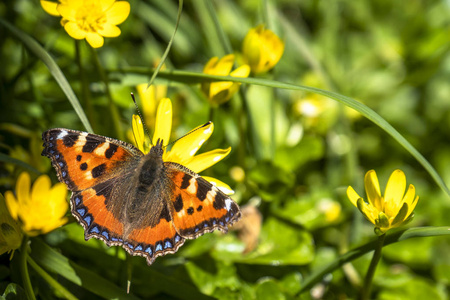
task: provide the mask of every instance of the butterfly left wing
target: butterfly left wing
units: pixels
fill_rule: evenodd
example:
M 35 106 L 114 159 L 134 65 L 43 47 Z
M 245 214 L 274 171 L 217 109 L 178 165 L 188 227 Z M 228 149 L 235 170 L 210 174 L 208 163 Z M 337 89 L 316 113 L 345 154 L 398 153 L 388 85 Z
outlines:
M 72 213 L 85 230 L 85 240 L 95 237 L 101 239 L 109 246 L 123 244 L 123 235 L 124 227 L 118 211 L 123 204 L 121 199 L 113 199 L 114 189 L 122 182 L 126 183 L 131 173 L 143 155 L 140 151 L 133 146 L 118 140 L 89 133 L 61 128 L 57 128 L 43 132 L 44 149 L 41 154 L 50 158 L 60 181 L 66 184 L 69 189 L 73 192 L 70 200 Z
M 175 187 L 171 200 L 173 207 L 172 216 L 175 227 L 183 238 L 194 239 L 207 232 L 211 232 L 217 229 L 226 233 L 231 225 L 240 219 L 241 213 L 237 204 L 230 198 L 213 185 L 194 172 L 183 166 L 172 162 L 165 162 L 168 177 L 173 181 Z

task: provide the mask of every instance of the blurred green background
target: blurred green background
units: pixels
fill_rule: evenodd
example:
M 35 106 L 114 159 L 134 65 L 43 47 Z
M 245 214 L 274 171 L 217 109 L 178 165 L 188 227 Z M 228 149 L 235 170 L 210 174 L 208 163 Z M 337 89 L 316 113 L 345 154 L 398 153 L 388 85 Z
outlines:
M 388 177 L 394 169 L 402 169 L 420 197 L 413 220 L 408 226 L 449 226 L 450 200 L 420 164 L 391 136 L 355 111 L 323 96 L 305 92 L 243 84 L 239 94 L 220 107 L 211 107 L 198 85 L 170 79 L 170 70 L 200 72 L 211 57 L 234 53 L 239 57 L 243 40 L 249 29 L 263 23 L 285 41 L 285 53 L 274 69 L 260 78 L 320 88 L 356 99 L 374 110 L 404 136 L 435 168 L 446 184 L 450 185 L 450 1 L 353 1 L 349 0 L 329 1 L 219 1 L 193 0 L 185 2 L 179 27 L 166 62 L 165 79 L 157 76 L 155 85 L 167 85 L 175 115 L 172 141 L 209 120 L 214 122 L 215 132 L 200 151 L 232 146 L 232 152 L 226 159 L 201 174 L 215 177 L 229 184 L 235 191 L 234 199 L 254 218 L 245 225 L 256 229 L 257 246 L 243 254 L 249 242 L 237 230 L 225 235 L 213 233 L 188 242 L 175 254 L 160 258 L 150 267 L 139 257 L 128 258 L 133 266 L 131 290 L 136 297 L 158 299 L 169 297 L 187 299 L 354 299 L 372 256 L 368 254 L 327 275 L 311 289 L 299 295 L 303 280 L 311 273 L 352 248 L 374 239 L 373 227 L 347 199 L 345 192 L 350 184 L 363 196 L 363 176 L 369 169 L 376 169 L 383 190 Z M 175 27 L 178 5 L 176 1 L 129 1 L 132 13 L 120 27 L 122 34 L 116 38 L 106 38 L 104 47 L 93 50 L 86 42 L 73 40 L 59 24 L 60 19 L 46 14 L 38 1 L 17 0 L 0 3 L 0 17 L 40 43 L 56 62 L 69 82 L 97 134 L 126 140 L 135 108 L 130 98 L 139 83 L 148 83 L 153 68 L 165 50 Z M 56 183 L 56 175 L 48 159 L 40 156 L 42 131 L 56 127 L 86 130 L 60 87 L 44 64 L 5 27 L 0 25 L 0 150 L 0 193 L 13 189 L 20 171 L 33 169 L 37 172 L 49 174 Z M 85 242 L 82 227 L 72 218 L 70 223 L 49 234 L 31 240 L 31 257 L 78 298 L 94 299 L 110 284 L 116 287 L 107 298 L 124 297 L 127 276 L 124 249 L 108 248 L 98 239 Z M 450 290 L 450 238 L 443 236 L 407 240 L 386 247 L 374 278 L 373 298 L 378 299 L 448 299 Z M 6 253 L 0 257 L 0 294 L 9 283 L 21 284 L 16 254 L 11 262 Z M 55 299 L 59 297 L 36 272 L 30 271 L 33 284 L 42 299 Z M 119 114 L 118 122 L 113 118 L 106 88 L 93 51 L 97 53 L 108 79 L 111 96 Z M 79 283 L 60 268 L 67 259 L 76 267 Z M 13 162 L 8 157 L 27 163 L 28 168 Z M 120 128 L 121 138 L 115 128 Z

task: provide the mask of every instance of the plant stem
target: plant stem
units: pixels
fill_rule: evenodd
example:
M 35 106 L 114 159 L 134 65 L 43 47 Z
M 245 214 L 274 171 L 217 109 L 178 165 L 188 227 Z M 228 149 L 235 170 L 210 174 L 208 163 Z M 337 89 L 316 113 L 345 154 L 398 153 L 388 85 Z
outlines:
M 78 299 L 51 276 L 43 269 L 29 256 L 28 255 L 27 260 L 31 267 L 52 287 L 56 290 L 66 299 L 71 299 L 75 300 Z
M 28 236 L 24 235 L 20 251 L 20 271 L 22 279 L 22 283 L 26 293 L 28 299 L 33 300 L 37 299 L 36 298 L 34 294 L 30 279 L 28 270 L 27 266 L 28 246 Z
M 383 246 L 386 235 L 384 234 L 380 236 L 379 235 L 376 246 L 375 251 L 370 264 L 364 281 L 364 285 L 362 291 L 361 299 L 366 300 L 370 299 L 370 295 L 372 283 L 376 268 L 380 260 Z
M 89 120 L 92 124 L 93 129 L 95 129 L 96 121 L 94 117 L 90 94 L 87 80 L 87 76 L 84 68 L 82 62 L 81 51 L 80 44 L 81 44 L 80 40 L 74 40 L 75 44 L 75 54 L 76 60 L 78 67 L 81 86 L 81 95 L 83 103 L 86 109 L 86 113 Z
M 107 76 L 103 67 L 101 64 L 99 57 L 96 50 L 92 48 L 92 54 L 93 52 L 94 61 L 101 77 L 101 78 L 105 85 L 106 93 L 108 101 L 108 105 L 110 110 L 111 115 L 113 119 L 113 123 L 117 138 L 121 140 L 124 140 L 124 135 L 122 129 L 120 117 L 119 112 L 116 105 L 113 100 L 112 97 L 110 90 L 108 77 Z

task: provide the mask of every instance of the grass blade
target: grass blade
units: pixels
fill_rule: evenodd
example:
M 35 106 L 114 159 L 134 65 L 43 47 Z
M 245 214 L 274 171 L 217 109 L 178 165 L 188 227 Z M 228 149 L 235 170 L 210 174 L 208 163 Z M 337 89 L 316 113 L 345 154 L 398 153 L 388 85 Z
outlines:
M 68 81 L 57 64 L 47 51 L 35 40 L 30 36 L 24 32 L 15 27 L 3 19 L 0 18 L 0 24 L 6 28 L 18 39 L 24 44 L 26 48 L 40 59 L 47 67 L 65 94 L 72 105 L 74 109 L 87 131 L 92 133 L 93 130 L 79 102 Z

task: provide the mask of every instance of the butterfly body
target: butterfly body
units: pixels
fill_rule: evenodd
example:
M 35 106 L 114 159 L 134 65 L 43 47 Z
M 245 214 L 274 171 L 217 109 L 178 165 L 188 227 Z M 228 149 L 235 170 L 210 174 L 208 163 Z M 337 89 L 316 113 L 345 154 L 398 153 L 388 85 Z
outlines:
M 86 241 L 94 236 L 104 241 L 108 246 L 119 245 L 125 248 L 130 254 L 146 257 L 148 265 L 152 263 L 156 257 L 177 251 L 186 239 L 193 239 L 207 232 L 211 232 L 217 229 L 227 233 L 227 228 L 241 217 L 238 205 L 213 185 L 189 169 L 177 163 L 163 161 L 162 140 L 151 148 L 146 155 L 132 145 L 106 137 L 68 129 L 56 128 L 43 133 L 44 148 L 42 155 L 50 157 L 61 182 L 65 183 L 72 192 L 71 201 L 71 212 L 84 228 Z

